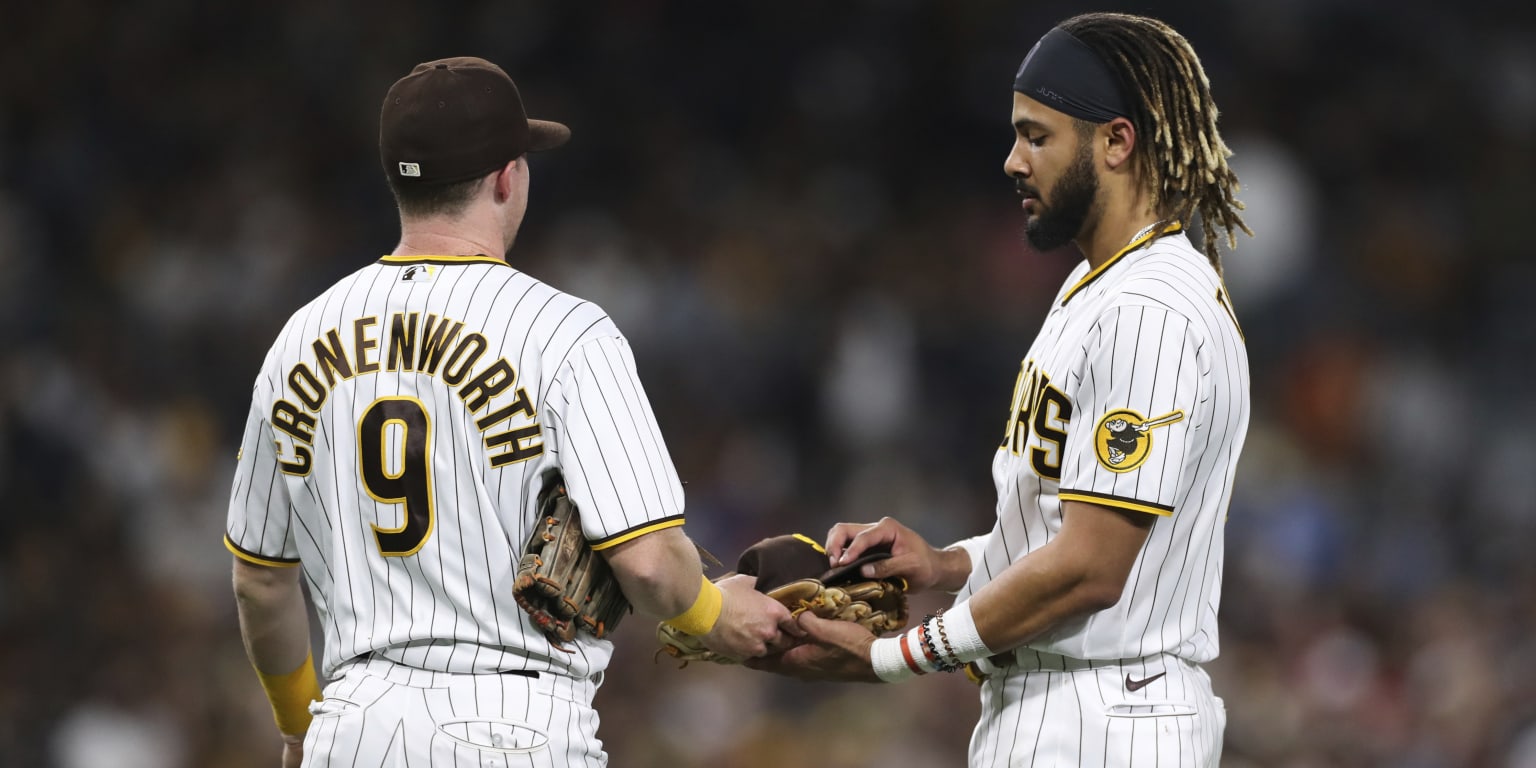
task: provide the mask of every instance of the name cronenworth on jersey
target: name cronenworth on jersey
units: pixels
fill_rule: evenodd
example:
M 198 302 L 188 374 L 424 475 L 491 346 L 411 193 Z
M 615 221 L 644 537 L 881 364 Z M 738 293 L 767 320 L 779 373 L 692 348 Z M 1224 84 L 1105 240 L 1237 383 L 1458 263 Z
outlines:
M 490 344 L 484 333 L 473 329 L 465 333 L 465 324 L 446 316 L 416 312 L 394 312 L 387 321 L 388 333 L 383 350 L 379 351 L 381 326 L 378 316 L 357 317 L 351 324 L 350 349 L 345 346 L 339 330 L 333 328 L 310 344 L 315 356 L 314 367 L 302 360 L 291 367 L 285 378 L 292 399 L 276 399 L 269 417 L 273 427 L 294 440 L 290 448 L 295 459 L 278 462 L 284 473 L 303 476 L 311 470 L 316 415 L 320 412 L 336 383 L 361 375 L 383 371 L 440 376 L 443 382 L 457 388 L 457 395 L 471 412 L 479 411 L 493 398 L 517 385 L 517 372 L 504 356 L 477 369 Z M 516 388 L 514 401 L 476 420 L 488 450 L 503 449 L 489 458 L 492 468 L 540 456 L 542 452 L 541 429 L 526 388 Z M 516 424 L 503 431 L 488 434 L 493 427 Z
M 600 306 L 555 288 L 497 259 L 480 256 L 387 256 L 342 279 L 293 313 L 273 344 L 256 379 L 226 529 L 226 547 L 246 561 L 277 566 L 302 563 L 326 641 L 321 675 L 331 675 L 355 659 L 379 658 L 418 669 L 460 674 L 548 671 L 580 679 L 605 669 L 613 651 L 608 640 L 579 636 L 572 654 L 552 648 L 511 596 L 518 558 L 537 515 L 535 501 L 543 472 L 561 468 L 573 501 L 582 507 L 582 532 L 595 551 L 615 546 L 651 532 L 684 524 L 683 493 L 626 340 Z M 433 266 L 431 281 L 401 279 L 426 273 Z

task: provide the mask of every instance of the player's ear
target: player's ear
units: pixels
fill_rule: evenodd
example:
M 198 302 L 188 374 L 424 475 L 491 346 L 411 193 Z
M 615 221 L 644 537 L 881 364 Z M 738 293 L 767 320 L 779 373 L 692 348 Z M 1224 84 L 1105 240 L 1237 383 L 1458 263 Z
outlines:
M 499 203 L 504 202 L 511 198 L 514 190 L 517 186 L 517 175 L 526 172 L 525 158 L 521 156 L 510 161 L 495 173 L 493 181 L 495 201 Z
M 1109 122 L 1100 126 L 1100 138 L 1105 150 L 1105 162 L 1112 171 L 1129 162 L 1137 140 L 1136 129 L 1129 119 L 1122 117 L 1115 117 Z

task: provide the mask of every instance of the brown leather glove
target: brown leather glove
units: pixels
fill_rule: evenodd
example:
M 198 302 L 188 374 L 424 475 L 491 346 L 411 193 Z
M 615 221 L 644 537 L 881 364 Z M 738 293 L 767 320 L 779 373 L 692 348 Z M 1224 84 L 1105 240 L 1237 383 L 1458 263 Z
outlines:
M 583 533 L 577 508 L 567 496 L 562 476 L 552 472 L 537 500 L 539 520 L 524 548 L 514 586 L 514 598 L 555 647 L 568 652 L 573 650 L 562 644 L 573 641 L 578 631 L 587 631 L 599 639 L 611 632 L 630 609 L 630 605 L 605 558 L 592 550 Z
M 859 572 L 861 565 L 890 557 L 889 548 L 873 548 L 852 563 L 828 570 L 826 552 L 819 544 L 799 533 L 766 539 L 747 549 L 738 561 L 737 572 L 757 576 L 756 588 L 786 606 L 795 615 L 807 610 L 824 619 L 856 622 L 876 635 L 904 628 L 908 618 L 905 581 L 901 579 L 866 579 Z M 737 664 L 741 661 L 709 650 L 698 637 L 686 634 L 663 622 L 658 624 L 657 635 L 662 647 L 659 651 L 683 662 L 702 661 L 723 664 Z

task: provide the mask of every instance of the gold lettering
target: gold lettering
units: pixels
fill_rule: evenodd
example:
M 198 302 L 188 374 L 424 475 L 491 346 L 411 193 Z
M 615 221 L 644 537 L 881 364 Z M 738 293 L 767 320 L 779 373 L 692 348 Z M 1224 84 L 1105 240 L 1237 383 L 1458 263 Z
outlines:
M 286 400 L 278 400 L 273 407 L 270 420 L 274 427 L 297 440 L 307 443 L 313 443 L 314 435 L 314 428 L 317 422 L 315 418 L 300 411 L 297 406 Z
M 422 348 L 416 367 L 418 371 L 435 375 L 446 351 L 456 338 L 463 327 L 464 323 L 453 321 L 445 316 L 439 323 L 437 315 L 428 315 L 424 324 Z M 436 324 L 436 331 L 434 335 L 434 324 Z
M 511 404 L 477 420 L 477 427 L 482 431 L 501 421 L 506 420 L 518 412 L 526 413 L 529 418 L 535 418 L 536 414 L 525 388 L 518 388 L 516 398 Z
M 326 378 L 328 386 L 335 387 L 337 374 L 344 380 L 353 377 L 352 368 L 345 355 L 338 332 L 335 328 L 327 332 L 326 339 L 317 339 L 313 342 L 312 347 L 317 357 L 317 365 Z M 325 344 L 328 339 L 329 345 Z
M 534 424 L 529 426 L 515 429 L 485 438 L 485 444 L 488 449 L 503 445 L 512 445 L 509 451 L 490 457 L 491 467 L 496 468 L 533 458 L 542 454 L 544 449 L 542 442 L 526 445 L 524 441 L 539 438 L 541 433 L 540 425 Z
M 290 462 L 278 461 L 281 470 L 286 474 L 300 476 L 308 475 L 312 467 L 312 453 L 307 446 L 295 444 L 296 461 Z
M 459 394 L 471 411 L 477 411 L 486 406 L 491 399 L 515 383 L 516 376 L 515 369 L 503 358 L 498 360 L 463 386 Z
M 419 312 L 410 312 L 408 324 L 405 313 L 396 312 L 392 317 L 387 363 L 387 371 L 413 371 L 415 367 L 415 354 Z
M 462 339 L 448 359 L 443 371 L 443 379 L 447 384 L 455 386 L 459 384 L 469 372 L 487 348 L 488 343 L 485 337 L 479 333 L 473 332 Z M 464 358 L 463 362 L 459 365 L 460 358 Z M 473 352 L 468 351 L 473 345 Z M 458 369 L 454 370 L 457 363 Z
M 366 332 L 368 328 L 377 324 L 379 320 L 375 317 L 358 318 L 354 323 L 354 352 L 356 359 L 355 367 L 358 374 L 377 372 L 380 368 L 377 361 L 369 359 L 369 351 L 377 348 L 378 344 L 377 339 L 369 337 Z
M 298 397 L 307 410 L 319 412 L 326 399 L 328 392 L 308 366 L 304 363 L 300 362 L 292 368 L 288 377 L 288 384 Z

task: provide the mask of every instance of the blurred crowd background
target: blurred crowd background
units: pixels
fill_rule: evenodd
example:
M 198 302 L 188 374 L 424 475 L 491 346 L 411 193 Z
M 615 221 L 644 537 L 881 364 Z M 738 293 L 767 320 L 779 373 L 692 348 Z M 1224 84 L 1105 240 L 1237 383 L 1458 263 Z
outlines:
M 1002 161 L 1010 145 L 1011 76 L 1031 44 L 1055 22 L 1089 7 L 1063 2 L 892 0 L 720 3 L 644 0 L 331 3 L 56 0 L 3 5 L 0 56 L 0 489 L 0 765 L 22 768 L 276 766 L 279 742 L 239 638 L 221 533 L 237 440 L 259 362 L 286 316 L 314 293 L 393 248 L 398 229 L 376 153 L 377 109 L 387 86 L 421 60 L 471 53 L 502 63 L 519 83 L 531 113 L 573 126 L 568 147 L 533 159 L 533 204 L 512 264 L 605 307 L 626 331 L 688 494 L 689 533 L 728 556 L 764 536 L 891 514 L 941 543 L 986 530 L 994 513 L 989 469 L 1019 362 L 1075 255 L 1030 252 Z M 1226 766 L 1536 766 L 1536 470 L 1532 229 L 1536 190 L 1536 16 L 1528 2 L 1187 0 L 1112 7 L 1164 17 L 1192 40 L 1209 74 L 1257 237 L 1226 256 L 1229 284 L 1251 348 L 1255 411 L 1228 525 L 1221 657 L 1210 669 L 1229 710 Z M 799 684 L 739 670 L 654 663 L 648 622 L 631 620 L 597 702 L 612 763 L 621 766 L 960 766 L 979 705 L 963 678 L 928 678 L 896 688 Z

